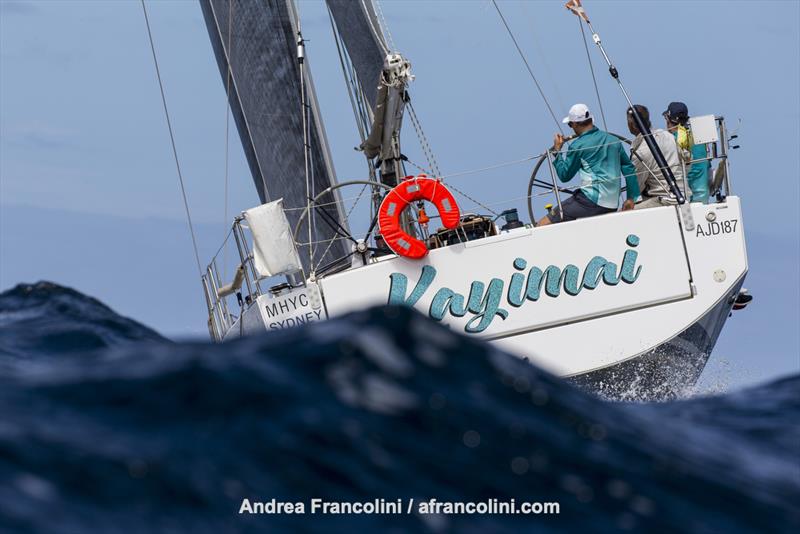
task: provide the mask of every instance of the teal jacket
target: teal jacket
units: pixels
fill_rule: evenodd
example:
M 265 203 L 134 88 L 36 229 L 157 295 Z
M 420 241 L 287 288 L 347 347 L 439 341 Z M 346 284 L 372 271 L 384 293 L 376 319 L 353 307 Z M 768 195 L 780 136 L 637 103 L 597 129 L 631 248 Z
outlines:
M 553 163 L 560 181 L 569 182 L 576 173 L 580 173 L 581 183 L 580 188 L 587 198 L 599 206 L 614 209 L 618 209 L 621 190 L 620 178 L 625 177 L 628 199 L 636 200 L 641 196 L 635 170 L 621 140 L 595 127 L 583 133 L 571 143 L 565 156 L 559 152 Z
M 708 203 L 709 193 L 709 175 L 711 165 L 709 161 L 705 161 L 692 164 L 687 176 L 688 185 L 692 192 L 691 201 L 696 202 Z M 692 146 L 692 160 L 707 158 L 706 145 L 698 144 Z

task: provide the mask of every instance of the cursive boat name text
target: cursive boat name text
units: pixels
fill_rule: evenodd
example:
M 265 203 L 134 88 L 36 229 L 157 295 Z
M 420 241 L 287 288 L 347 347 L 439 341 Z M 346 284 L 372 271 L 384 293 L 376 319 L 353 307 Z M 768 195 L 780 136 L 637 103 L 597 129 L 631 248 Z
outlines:
M 625 241 L 628 247 L 623 256 L 620 266 L 601 256 L 594 256 L 583 270 L 583 276 L 577 265 L 569 264 L 561 268 L 552 264 L 543 270 L 533 265 L 526 273 L 514 271 L 506 287 L 505 281 L 493 277 L 487 284 L 481 281 L 472 281 L 467 296 L 446 287 L 439 288 L 433 296 L 427 314 L 435 320 L 443 320 L 447 314 L 456 317 L 471 316 L 464 326 L 466 333 L 480 333 L 487 329 L 496 317 L 506 320 L 510 311 L 500 305 L 507 305 L 511 308 L 519 308 L 528 301 L 536 302 L 544 294 L 553 298 L 559 297 L 562 290 L 569 295 L 576 296 L 584 289 L 593 290 L 602 284 L 615 287 L 620 281 L 632 285 L 639 277 L 642 267 L 636 265 L 638 253 L 635 249 L 639 244 L 639 236 L 630 233 Z M 433 266 L 425 265 L 413 290 L 407 295 L 408 277 L 400 273 L 390 273 L 390 286 L 388 304 L 414 306 L 426 294 L 436 278 L 437 270 Z M 512 262 L 515 271 L 526 271 L 528 261 L 518 257 Z

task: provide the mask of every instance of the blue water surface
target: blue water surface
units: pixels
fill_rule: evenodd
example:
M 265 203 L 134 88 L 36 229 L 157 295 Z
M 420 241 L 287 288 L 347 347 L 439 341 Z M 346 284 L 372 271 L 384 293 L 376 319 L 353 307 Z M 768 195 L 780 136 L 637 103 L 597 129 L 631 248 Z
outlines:
M 79 292 L 45 282 L 18 286 L 0 295 L 0 532 L 93 533 L 134 532 L 378 532 L 791 532 L 800 527 L 800 375 L 715 397 L 646 404 L 606 402 L 487 344 L 464 337 L 404 307 L 377 308 L 301 328 L 216 345 L 203 342 L 174 343 Z M 336 515 L 238 514 L 243 499 L 254 501 L 285 500 L 309 503 L 312 498 L 340 501 L 396 500 L 482 501 L 488 499 L 560 502 L 560 515 Z

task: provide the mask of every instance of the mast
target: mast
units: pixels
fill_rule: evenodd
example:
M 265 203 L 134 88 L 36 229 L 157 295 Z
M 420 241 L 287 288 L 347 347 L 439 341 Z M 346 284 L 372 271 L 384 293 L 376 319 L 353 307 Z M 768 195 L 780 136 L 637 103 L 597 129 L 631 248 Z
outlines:
M 408 99 L 406 85 L 413 77 L 410 72 L 410 63 L 399 54 L 389 54 L 386 58 L 380 78 L 380 85 L 378 89 L 373 123 L 368 138 L 359 146 L 368 159 L 377 158 L 380 167 L 381 181 L 391 186 L 396 185 L 399 177 L 404 176 L 400 146 L 400 133 L 405 106 Z

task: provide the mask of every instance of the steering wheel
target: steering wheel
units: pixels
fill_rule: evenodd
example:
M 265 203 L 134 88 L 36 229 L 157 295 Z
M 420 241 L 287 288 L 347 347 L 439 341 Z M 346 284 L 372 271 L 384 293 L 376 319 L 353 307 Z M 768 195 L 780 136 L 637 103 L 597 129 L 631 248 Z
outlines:
M 376 181 L 368 180 L 353 180 L 338 183 L 323 190 L 312 199 L 309 205 L 304 208 L 294 228 L 293 237 L 294 241 L 297 242 L 303 222 L 309 217 L 309 207 L 316 209 L 320 209 L 319 200 L 334 191 L 344 187 L 355 185 L 363 185 L 362 194 L 367 186 L 372 186 L 373 192 L 372 194 L 380 188 L 390 191 L 392 187 L 386 184 Z M 332 227 L 335 233 L 341 238 L 347 239 L 356 245 L 356 250 L 331 262 L 327 265 L 319 267 L 318 272 L 322 273 L 356 253 L 364 254 L 372 248 L 365 246 L 377 224 L 377 211 L 363 239 L 359 240 L 353 237 L 348 228 L 343 227 L 334 221 L 332 226 L 330 221 L 322 220 Z M 359 197 L 351 208 L 351 211 L 360 198 L 360 193 Z

